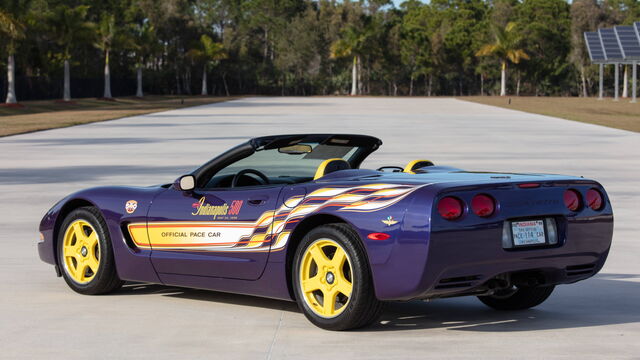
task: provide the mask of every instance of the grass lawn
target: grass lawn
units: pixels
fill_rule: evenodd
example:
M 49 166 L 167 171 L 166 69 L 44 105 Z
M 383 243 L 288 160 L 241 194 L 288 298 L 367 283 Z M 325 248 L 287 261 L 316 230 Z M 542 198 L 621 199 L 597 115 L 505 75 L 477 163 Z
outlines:
M 51 100 L 35 101 L 28 101 L 20 103 L 25 107 L 17 108 L 0 106 L 0 136 L 4 136 L 75 125 L 120 118 L 130 116 L 164 111 L 178 108 L 208 104 L 236 99 L 232 97 L 194 96 L 146 96 L 142 98 L 130 97 L 118 98 L 114 101 L 106 101 L 93 98 L 83 99 L 74 99 L 72 103 L 62 103 Z
M 523 97 L 472 96 L 468 97 L 458 97 L 458 99 L 511 109 L 572 120 L 600 125 L 637 132 L 640 132 L 640 103 L 629 103 L 629 99 L 622 99 L 615 103 L 610 97 L 600 101 L 595 98 L 561 97 Z M 508 103 L 511 98 L 511 104 Z

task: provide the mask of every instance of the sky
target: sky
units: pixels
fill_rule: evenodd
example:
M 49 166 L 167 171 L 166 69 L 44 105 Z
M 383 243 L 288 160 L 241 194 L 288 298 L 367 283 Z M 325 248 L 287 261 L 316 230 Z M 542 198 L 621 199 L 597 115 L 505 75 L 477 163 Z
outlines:
M 392 0 L 392 3 L 398 8 L 399 8 L 401 4 L 408 0 Z M 424 3 L 429 3 L 429 0 L 418 0 Z

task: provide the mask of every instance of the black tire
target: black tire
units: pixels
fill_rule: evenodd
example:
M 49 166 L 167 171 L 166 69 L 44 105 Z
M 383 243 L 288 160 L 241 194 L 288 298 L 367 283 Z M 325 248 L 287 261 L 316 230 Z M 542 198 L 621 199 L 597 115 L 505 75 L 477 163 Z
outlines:
M 505 293 L 506 291 L 489 296 L 478 296 L 478 299 L 486 305 L 497 310 L 511 311 L 528 309 L 539 305 L 545 301 L 551 294 L 556 286 L 541 286 L 539 287 L 519 287 L 510 293 Z
M 64 279 L 70 288 L 79 293 L 87 295 L 94 295 L 110 293 L 118 289 L 122 286 L 123 282 L 118 276 L 116 270 L 112 246 L 107 226 L 100 212 L 95 207 L 81 207 L 69 213 L 63 222 L 58 232 L 57 247 L 57 252 L 58 262 Z M 87 283 L 79 283 L 75 281 L 65 265 L 63 247 L 65 234 L 70 225 L 78 220 L 83 220 L 90 224 L 95 230 L 98 238 L 99 246 L 98 270 Z
M 347 225 L 339 223 L 319 226 L 308 232 L 297 248 L 293 262 L 294 269 L 292 278 L 294 291 L 299 308 L 312 323 L 321 328 L 329 330 L 345 330 L 363 327 L 375 322 L 381 314 L 383 303 L 376 298 L 369 265 L 364 248 L 357 234 Z M 340 245 L 347 255 L 351 265 L 349 275 L 352 286 L 351 293 L 344 307 L 338 315 L 333 317 L 324 317 L 317 314 L 308 304 L 304 297 L 300 277 L 300 273 L 304 255 L 310 246 L 321 239 L 328 239 Z

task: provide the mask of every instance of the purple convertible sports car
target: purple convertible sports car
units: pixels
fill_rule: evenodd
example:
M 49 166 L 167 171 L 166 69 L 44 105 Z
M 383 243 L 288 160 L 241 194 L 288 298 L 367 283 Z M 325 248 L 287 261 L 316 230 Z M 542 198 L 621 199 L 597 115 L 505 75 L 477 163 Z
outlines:
M 226 152 L 170 184 L 147 187 L 99 187 L 77 192 L 60 201 L 44 217 L 40 225 L 39 256 L 52 265 L 74 291 L 84 294 L 103 294 L 117 290 L 127 280 L 247 294 L 295 301 L 310 321 L 324 329 L 339 330 L 362 327 L 377 320 L 384 301 L 439 298 L 472 295 L 493 309 L 520 310 L 539 305 L 549 297 L 555 285 L 571 283 L 591 277 L 602 268 L 611 245 L 613 226 L 612 208 L 604 188 L 598 182 L 578 177 L 556 175 L 471 172 L 434 164 L 428 160 L 413 160 L 404 167 L 386 166 L 376 170 L 359 168 L 362 161 L 383 143 L 372 136 L 333 134 L 309 134 L 256 137 Z

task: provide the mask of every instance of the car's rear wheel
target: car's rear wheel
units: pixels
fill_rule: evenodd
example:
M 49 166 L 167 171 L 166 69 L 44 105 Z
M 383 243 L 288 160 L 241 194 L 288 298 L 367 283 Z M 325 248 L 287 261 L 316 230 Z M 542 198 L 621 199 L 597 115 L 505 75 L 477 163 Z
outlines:
M 556 286 L 539 286 L 537 287 L 514 287 L 510 289 L 501 290 L 490 296 L 478 296 L 479 300 L 491 308 L 499 310 L 523 310 L 537 306 L 543 303 L 551 294 Z
M 111 242 L 106 224 L 98 210 L 92 207 L 82 207 L 73 211 L 64 219 L 58 235 L 58 263 L 62 270 L 62 274 L 67 284 L 76 292 L 90 295 L 108 293 L 120 288 L 123 282 L 119 278 L 116 271 Z
M 330 330 L 345 330 L 366 326 L 378 319 L 382 309 L 382 303 L 375 297 L 370 270 L 364 249 L 357 234 L 346 224 L 330 224 L 318 227 L 310 231 L 301 242 L 297 249 L 294 260 L 293 285 L 299 307 L 310 321 L 319 327 Z

